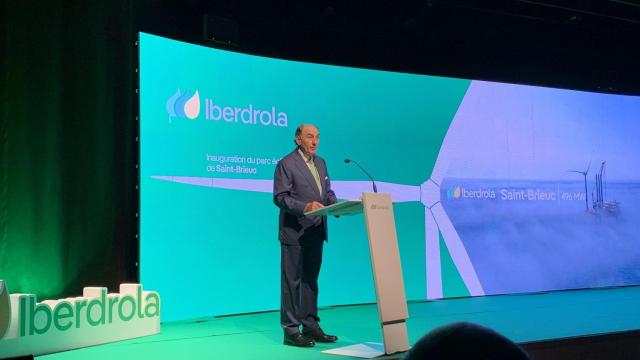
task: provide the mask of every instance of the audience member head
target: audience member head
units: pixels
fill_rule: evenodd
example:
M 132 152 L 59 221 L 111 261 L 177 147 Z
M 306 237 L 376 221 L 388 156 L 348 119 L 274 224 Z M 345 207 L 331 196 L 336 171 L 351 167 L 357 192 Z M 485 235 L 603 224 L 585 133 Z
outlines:
M 529 360 L 527 353 L 519 346 L 504 336 L 491 329 L 475 324 L 467 322 L 457 322 L 436 328 L 418 340 L 406 355 L 404 360 L 418 360 L 422 359 L 437 360 L 467 359 L 472 360 Z

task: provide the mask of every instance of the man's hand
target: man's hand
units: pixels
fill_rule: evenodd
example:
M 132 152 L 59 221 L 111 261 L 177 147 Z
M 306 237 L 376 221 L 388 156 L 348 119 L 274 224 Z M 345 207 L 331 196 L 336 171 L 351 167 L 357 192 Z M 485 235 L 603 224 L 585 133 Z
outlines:
M 304 213 L 305 213 L 323 208 L 324 208 L 324 205 L 316 201 L 314 201 L 306 204 L 304 208 Z

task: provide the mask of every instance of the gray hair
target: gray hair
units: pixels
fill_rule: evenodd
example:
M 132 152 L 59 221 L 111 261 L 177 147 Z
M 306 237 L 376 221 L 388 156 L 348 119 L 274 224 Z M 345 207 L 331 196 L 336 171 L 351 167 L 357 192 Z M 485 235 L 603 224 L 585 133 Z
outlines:
M 296 141 L 296 138 L 300 137 L 305 126 L 313 126 L 317 128 L 318 127 L 312 124 L 299 124 L 296 129 L 295 132 L 294 139 L 294 143 L 295 143 L 297 147 L 298 145 Z

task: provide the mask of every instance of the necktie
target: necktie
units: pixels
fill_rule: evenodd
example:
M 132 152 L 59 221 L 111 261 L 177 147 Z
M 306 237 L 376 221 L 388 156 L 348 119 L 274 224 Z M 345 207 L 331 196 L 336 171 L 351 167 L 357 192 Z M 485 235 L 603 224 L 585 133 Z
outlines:
M 307 161 L 307 164 L 315 180 L 317 186 L 320 193 L 322 193 L 322 188 L 318 171 L 313 161 L 311 159 Z

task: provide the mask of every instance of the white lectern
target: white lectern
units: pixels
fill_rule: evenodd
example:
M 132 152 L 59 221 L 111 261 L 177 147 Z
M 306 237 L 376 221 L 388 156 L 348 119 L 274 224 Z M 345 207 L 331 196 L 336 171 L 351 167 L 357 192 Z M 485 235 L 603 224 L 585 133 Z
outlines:
M 364 210 L 366 228 L 368 236 L 370 253 L 372 263 L 377 302 L 384 344 L 384 353 L 389 354 L 409 350 L 408 335 L 405 321 L 408 317 L 408 312 L 398 246 L 392 200 L 390 194 L 384 193 L 363 193 L 362 200 L 343 201 L 321 209 L 306 213 L 307 216 L 322 215 L 350 215 L 359 214 Z

